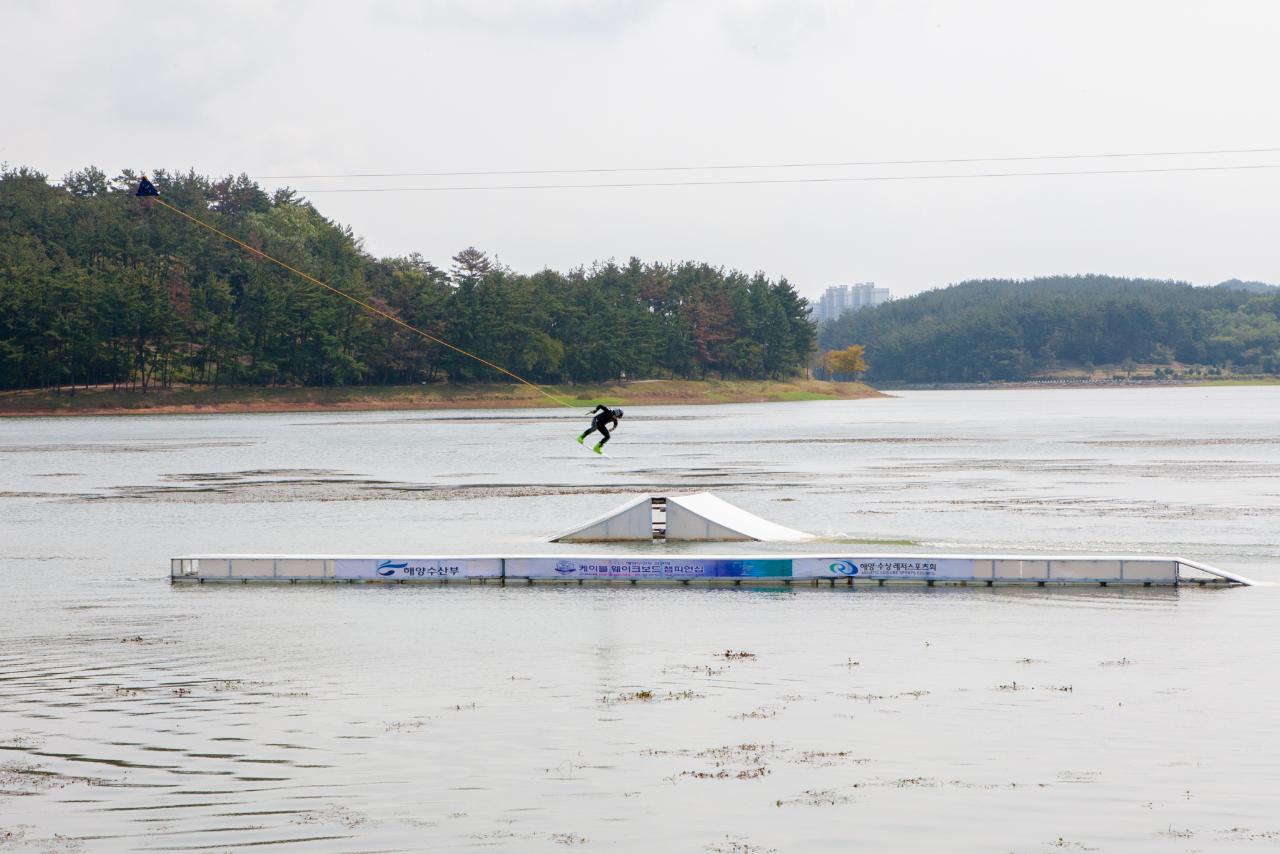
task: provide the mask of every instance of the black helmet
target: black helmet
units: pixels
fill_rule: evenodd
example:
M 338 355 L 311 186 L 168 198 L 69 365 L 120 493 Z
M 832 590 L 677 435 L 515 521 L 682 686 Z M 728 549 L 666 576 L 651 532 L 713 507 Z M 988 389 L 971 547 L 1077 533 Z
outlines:
M 615 418 L 621 418 L 623 415 L 623 409 L 619 408 L 612 409 L 612 413 Z

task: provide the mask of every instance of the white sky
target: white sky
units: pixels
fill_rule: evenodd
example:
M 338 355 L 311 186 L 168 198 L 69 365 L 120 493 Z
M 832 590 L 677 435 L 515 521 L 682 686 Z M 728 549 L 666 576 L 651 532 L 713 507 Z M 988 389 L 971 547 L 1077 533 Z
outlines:
M 634 2 L 623 0 L 376 2 L 51 2 L 7 0 L 0 11 L 0 160 L 59 176 L 91 163 L 108 171 L 181 167 L 215 175 L 462 171 L 949 158 L 1280 147 L 1280 2 L 1092 0 L 989 2 Z M 375 255 L 420 253 L 444 267 L 459 248 L 475 244 L 521 272 L 615 259 L 694 260 L 787 277 L 808 297 L 836 283 L 873 280 L 900 295 L 969 278 L 1091 272 L 1215 282 L 1232 277 L 1280 282 L 1280 169 L 1235 172 L 738 186 L 311 195 L 321 212 L 351 226 Z M 290 182 L 294 187 L 467 185 L 915 174 L 1280 162 L 1279 152 L 1242 156 L 734 172 Z

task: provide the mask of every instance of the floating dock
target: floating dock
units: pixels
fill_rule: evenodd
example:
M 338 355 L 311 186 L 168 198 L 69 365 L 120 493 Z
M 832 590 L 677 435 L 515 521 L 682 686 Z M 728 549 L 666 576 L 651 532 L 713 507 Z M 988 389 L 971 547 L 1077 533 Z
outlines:
M 807 586 L 915 585 L 932 586 L 1022 586 L 1097 585 L 1104 586 L 1251 585 L 1249 579 L 1190 560 L 1166 556 L 1068 556 L 884 554 L 810 553 L 741 555 L 617 554 L 536 554 L 427 556 L 377 555 L 188 555 L 171 559 L 171 578 L 174 582 L 257 583 L 300 583 L 643 584 Z M 772 523 L 706 492 L 675 496 L 637 495 L 611 511 L 547 539 L 553 542 L 755 541 L 795 543 L 813 539 L 813 535 Z
M 354 555 L 188 555 L 171 559 L 171 581 L 179 583 L 566 584 L 640 584 L 805 586 L 820 587 L 877 585 L 964 586 L 1229 586 L 1253 584 L 1246 578 L 1191 560 L 1167 556 L 1039 556 L 856 554 L 813 554 L 660 556 L 633 554 L 555 554 L 430 556 Z

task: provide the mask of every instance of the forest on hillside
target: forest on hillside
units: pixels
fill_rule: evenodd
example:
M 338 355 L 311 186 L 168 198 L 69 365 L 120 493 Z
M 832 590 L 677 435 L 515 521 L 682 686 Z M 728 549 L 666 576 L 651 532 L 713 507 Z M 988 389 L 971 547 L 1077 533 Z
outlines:
M 250 254 L 132 193 L 139 177 L 128 170 L 112 178 L 92 166 L 51 183 L 46 176 L 23 168 L 0 170 L 0 388 L 55 388 L 89 384 L 142 389 L 184 383 L 235 385 L 313 385 L 499 381 L 507 378 L 462 355 L 409 332 Z M 777 378 L 798 374 L 808 367 L 816 338 L 806 303 L 787 282 L 696 263 L 600 263 L 568 272 L 514 273 L 474 247 L 459 251 L 446 270 L 417 255 L 377 259 L 365 251 L 352 231 L 325 218 L 310 203 L 288 190 L 268 193 L 244 175 L 215 180 L 195 174 L 157 171 L 150 177 L 166 202 L 437 337 L 537 382 L 568 383 L 634 378 Z
M 822 326 L 818 339 L 823 350 L 838 350 L 853 344 L 865 345 L 869 381 L 936 382 L 972 382 L 1024 379 L 1067 366 L 1092 368 L 1138 362 L 1161 365 L 1194 365 L 1211 372 L 1280 373 L 1280 289 L 1256 283 L 1228 282 L 1216 287 L 1194 287 L 1188 283 L 1091 275 L 1041 278 L 1024 281 L 1000 280 L 968 281 L 844 315 Z

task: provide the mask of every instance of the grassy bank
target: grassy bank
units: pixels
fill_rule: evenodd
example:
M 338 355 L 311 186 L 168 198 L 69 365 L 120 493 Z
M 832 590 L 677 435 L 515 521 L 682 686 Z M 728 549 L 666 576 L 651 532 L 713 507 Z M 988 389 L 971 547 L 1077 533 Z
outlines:
M 0 395 L 0 416 L 239 413 L 262 412 L 546 407 L 556 405 L 530 387 L 511 385 L 438 385 L 419 386 L 292 388 L 180 388 L 143 393 L 105 389 L 78 389 L 75 394 L 43 391 L 6 392 Z M 577 386 L 545 389 L 570 406 L 588 408 L 598 403 L 617 405 L 704 404 L 856 399 L 885 396 L 862 383 L 837 383 L 812 380 L 774 381 L 708 381 L 655 380 L 631 382 L 624 385 Z
M 1135 378 L 1125 381 L 1063 377 L 1044 377 L 1022 381 L 1000 381 L 964 383 L 900 383 L 886 381 L 880 386 L 888 391 L 931 390 L 1043 389 L 1048 388 L 1099 389 L 1169 388 L 1176 387 L 1280 386 L 1280 376 L 1244 376 L 1239 377 L 1176 378 L 1172 379 Z

